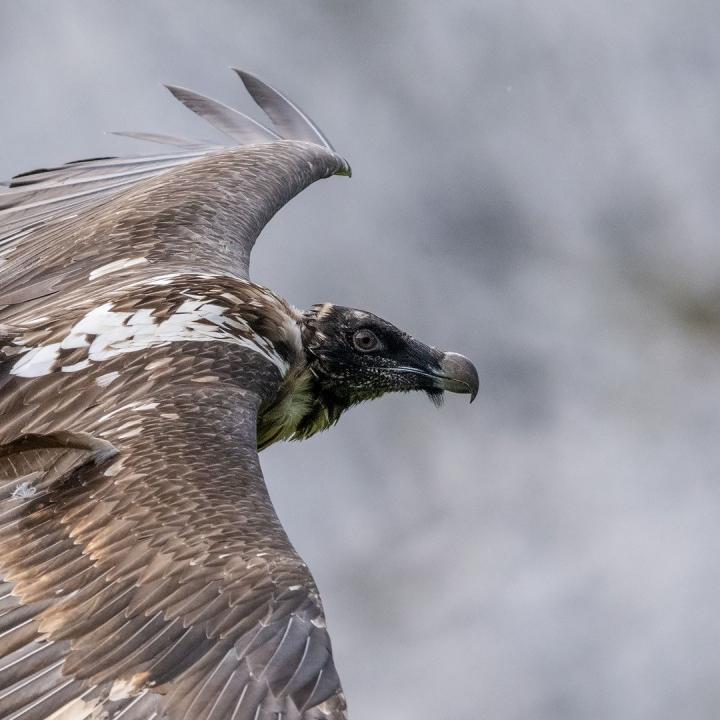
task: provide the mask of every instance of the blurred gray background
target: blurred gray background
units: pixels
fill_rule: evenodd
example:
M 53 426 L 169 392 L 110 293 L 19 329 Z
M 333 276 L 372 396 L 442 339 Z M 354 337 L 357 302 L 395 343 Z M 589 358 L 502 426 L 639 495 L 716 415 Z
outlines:
M 476 405 L 452 395 L 439 412 L 422 396 L 391 397 L 354 410 L 332 431 L 305 443 L 272 447 L 261 459 L 279 513 L 321 588 L 353 720 L 468 720 L 717 719 L 720 715 L 720 363 L 720 5 L 714 0 L 393 2 L 261 2 L 6 0 L 0 4 L 0 176 L 81 157 L 158 149 L 103 135 L 102 130 L 125 129 L 214 136 L 160 87 L 160 81 L 186 85 L 247 110 L 253 106 L 227 66 L 247 68 L 284 90 L 308 111 L 353 165 L 354 177 L 318 183 L 292 202 L 268 227 L 254 254 L 254 276 L 300 306 L 327 300 L 370 309 L 435 345 L 465 353 L 477 362 L 483 385 Z

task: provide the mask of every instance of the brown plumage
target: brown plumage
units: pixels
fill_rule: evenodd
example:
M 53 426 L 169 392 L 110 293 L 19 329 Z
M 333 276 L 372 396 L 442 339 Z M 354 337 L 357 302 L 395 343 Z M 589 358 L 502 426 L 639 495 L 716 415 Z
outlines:
M 327 305 L 300 313 L 274 293 L 249 281 L 249 255 L 258 233 L 281 206 L 314 180 L 349 172 L 349 167 L 298 107 L 254 77 L 240 74 L 285 138 L 225 106 L 186 90 L 171 88 L 176 97 L 243 145 L 227 148 L 160 136 L 132 135 L 177 144 L 182 150 L 151 158 L 95 159 L 20 175 L 0 197 L 0 717 L 10 720 L 97 718 L 191 720 L 343 720 L 346 711 L 318 593 L 308 569 L 289 542 L 273 510 L 259 467 L 258 450 L 277 440 L 304 437 L 333 424 L 350 405 L 390 390 L 477 392 L 477 374 L 464 357 L 431 349 L 368 313 Z

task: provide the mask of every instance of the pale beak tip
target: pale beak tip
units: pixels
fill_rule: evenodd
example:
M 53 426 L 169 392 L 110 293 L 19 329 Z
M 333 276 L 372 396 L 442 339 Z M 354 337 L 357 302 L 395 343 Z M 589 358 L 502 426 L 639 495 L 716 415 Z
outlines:
M 444 354 L 440 364 L 442 375 L 442 385 L 443 389 L 451 392 L 470 394 L 470 404 L 474 401 L 477 396 L 479 388 L 479 378 L 476 368 L 470 360 L 462 355 L 456 353 L 448 352 Z

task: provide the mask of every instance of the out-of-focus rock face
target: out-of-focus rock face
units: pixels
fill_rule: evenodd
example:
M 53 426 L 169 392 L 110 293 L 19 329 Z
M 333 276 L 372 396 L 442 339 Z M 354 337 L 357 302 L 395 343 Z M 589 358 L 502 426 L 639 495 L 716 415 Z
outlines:
M 129 151 L 134 145 L 100 134 L 106 128 L 206 134 L 206 128 L 164 94 L 157 82 L 176 82 L 234 102 L 242 90 L 227 65 L 249 68 L 295 97 L 354 165 L 352 182 L 335 179 L 312 187 L 273 220 L 255 254 L 254 275 L 300 306 L 326 300 L 368 308 L 433 343 L 473 357 L 481 372 L 481 395 L 472 408 L 454 396 L 439 413 L 421 397 L 393 397 L 350 412 L 337 429 L 302 445 L 275 447 L 263 455 L 263 466 L 284 524 L 319 580 L 353 720 L 433 718 L 711 720 L 719 714 L 720 460 L 720 83 L 719 4 L 713 0 L 641 0 L 637 2 L 468 2 L 256 3 L 178 1 L 131 3 L 28 0 L 0 5 L 0 176 L 83 156 Z

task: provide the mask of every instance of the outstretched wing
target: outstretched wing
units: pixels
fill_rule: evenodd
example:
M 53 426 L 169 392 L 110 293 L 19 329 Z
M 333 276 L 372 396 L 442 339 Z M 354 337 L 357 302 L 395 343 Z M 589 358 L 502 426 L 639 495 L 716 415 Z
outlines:
M 345 720 L 345 704 L 333 663 L 320 600 L 310 573 L 289 542 L 275 514 L 263 481 L 256 450 L 257 411 L 273 399 L 286 369 L 281 347 L 270 347 L 257 327 L 283 335 L 287 318 L 278 298 L 273 313 L 264 312 L 262 290 L 246 282 L 250 249 L 261 228 L 281 205 L 313 180 L 347 170 L 347 165 L 321 141 L 279 139 L 216 102 L 176 89 L 174 94 L 244 145 L 220 149 L 169 137 L 181 150 L 152 158 L 96 159 L 20 176 L 0 198 L 0 716 L 5 720 Z M 256 290 L 262 295 L 239 302 L 239 295 Z
M 100 718 L 130 720 L 345 720 L 345 704 L 333 663 L 320 599 L 309 571 L 291 546 L 275 514 L 262 477 L 256 449 L 256 414 L 262 402 L 273 395 L 280 379 L 276 365 L 246 345 L 210 341 L 178 341 L 124 353 L 69 373 L 56 368 L 34 378 L 6 374 L 17 361 L 14 344 L 8 345 L 0 374 L 6 380 L 0 395 L 0 715 L 6 720 Z M 140 308 L 134 317 L 148 318 Z
M 206 272 L 247 278 L 250 252 L 259 232 L 279 208 L 312 182 L 336 174 L 350 174 L 348 163 L 335 153 L 311 121 L 278 92 L 253 77 L 250 92 L 271 117 L 279 118 L 281 135 L 224 104 L 182 88 L 168 87 L 175 97 L 234 141 L 230 148 L 153 134 L 127 133 L 132 137 L 179 146 L 179 150 L 149 157 L 103 158 L 80 161 L 56 168 L 38 170 L 15 177 L 6 191 L 0 193 L 0 306 L 22 303 L 60 292 L 84 291 L 87 285 L 96 282 L 106 286 L 123 280 L 129 267 L 136 277 L 148 277 L 161 272 Z

